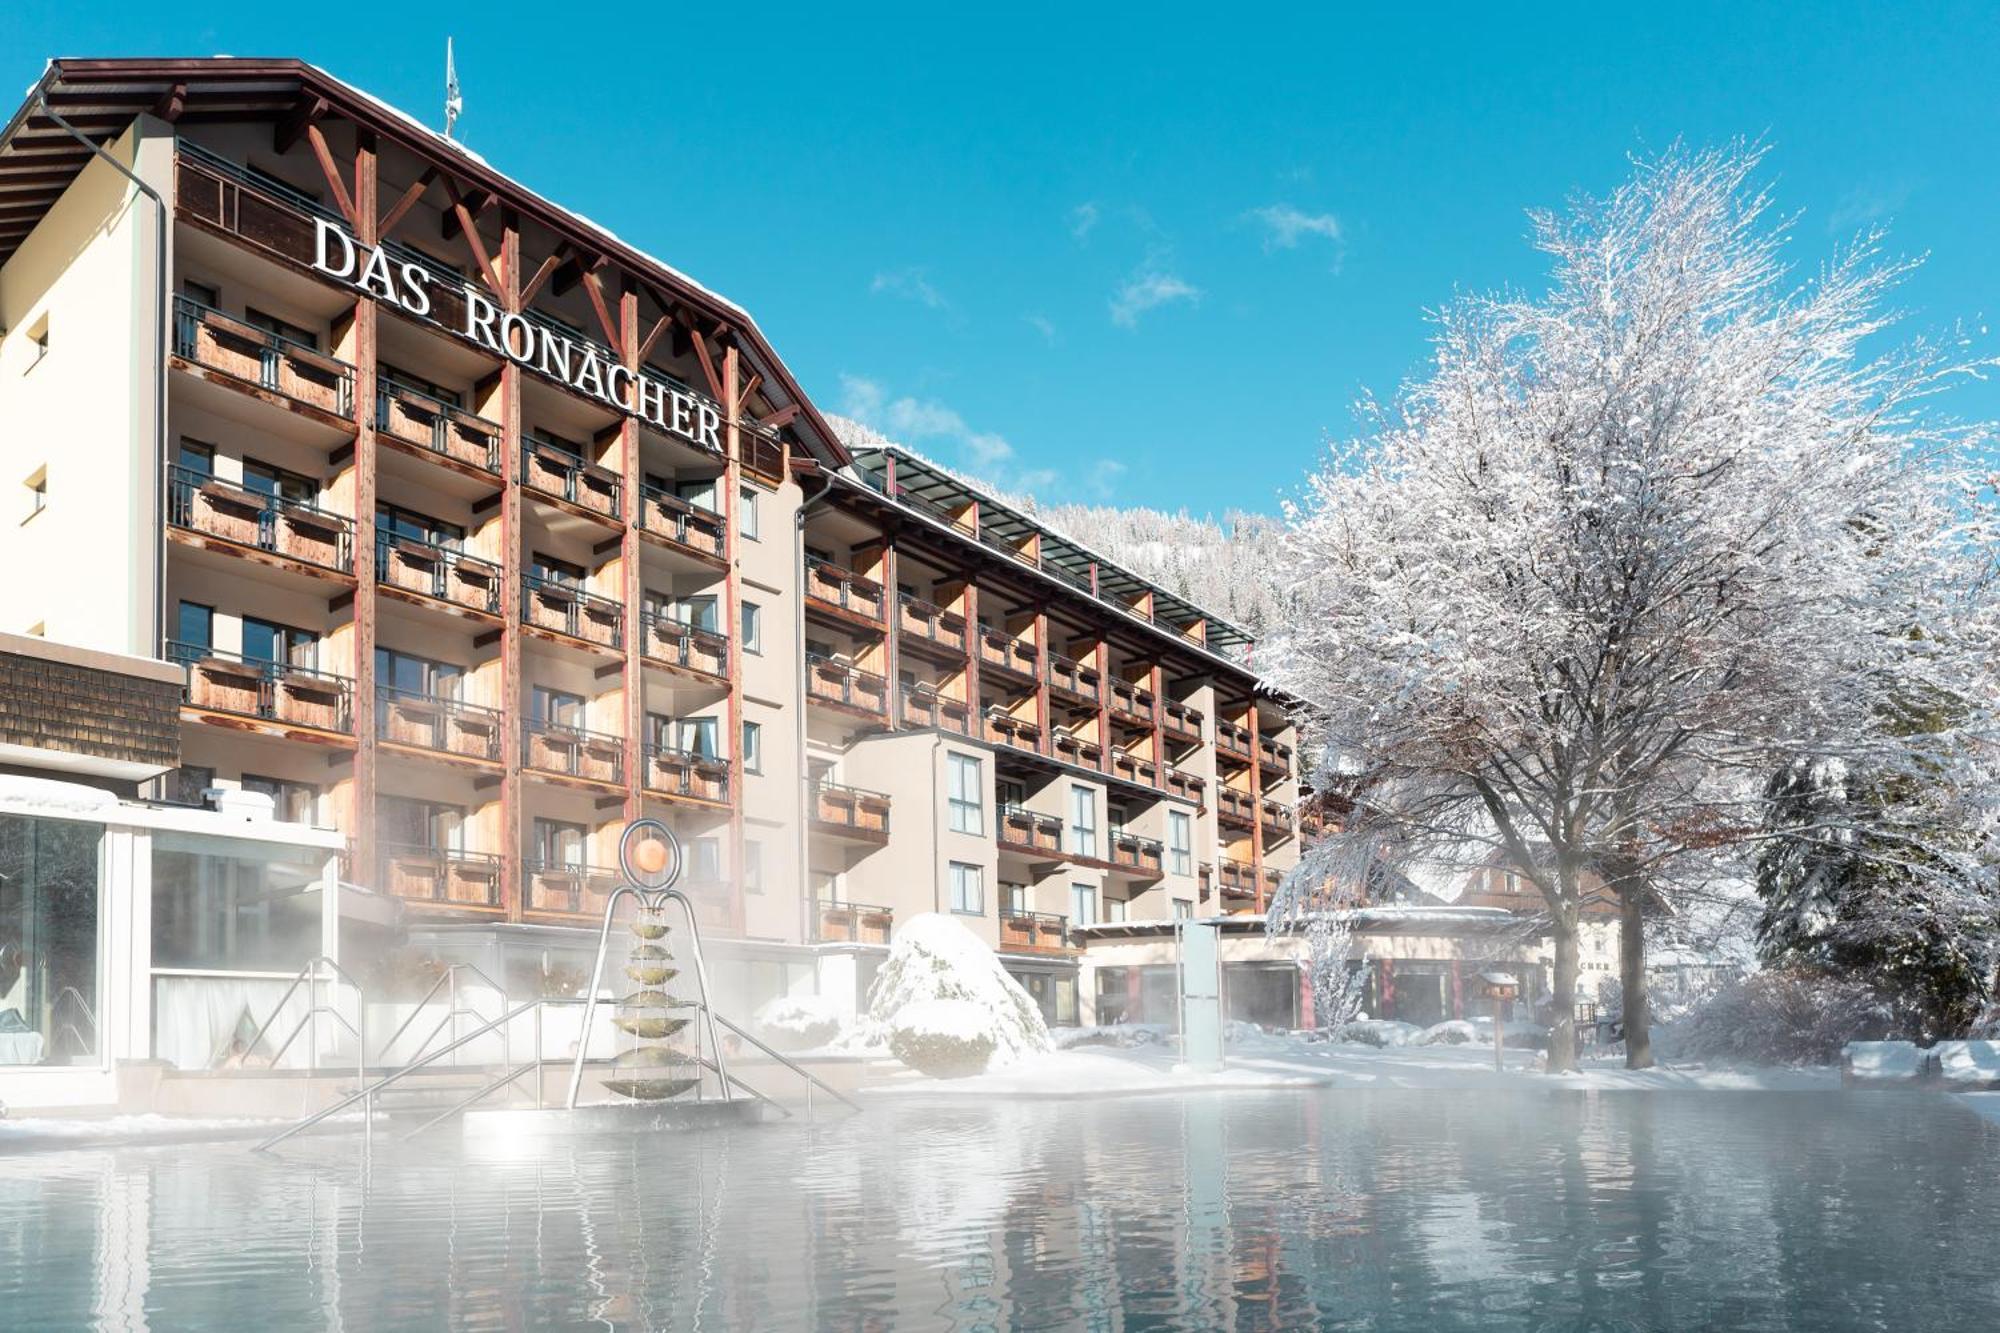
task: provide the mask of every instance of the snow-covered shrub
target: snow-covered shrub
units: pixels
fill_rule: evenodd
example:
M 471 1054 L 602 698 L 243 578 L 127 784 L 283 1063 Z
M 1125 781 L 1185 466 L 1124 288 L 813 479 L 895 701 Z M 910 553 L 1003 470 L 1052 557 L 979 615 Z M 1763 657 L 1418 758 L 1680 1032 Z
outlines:
M 1725 1064 L 1830 1064 L 1838 1061 L 1842 1048 L 1850 1041 L 1877 1040 L 1896 1035 L 1897 1021 L 1893 1006 L 1865 983 L 1802 970 L 1780 969 L 1763 971 L 1726 986 L 1663 1034 L 1663 1042 L 1673 1057 Z
M 1983 1040 L 1951 1040 L 1937 1043 L 1929 1054 L 1934 1071 L 1941 1082 L 1956 1089 L 1989 1089 L 2000 1086 L 2000 1043 Z
M 891 1050 L 895 1050 L 894 1027 L 901 1012 L 913 1005 L 946 1000 L 964 1002 L 983 1016 L 994 1063 L 1005 1065 L 1028 1055 L 1051 1051 L 1055 1047 L 1036 1002 L 1005 972 L 993 950 L 950 916 L 925 912 L 906 921 L 893 934 L 890 952 L 870 988 L 869 1016 L 887 1031 Z
M 1126 1048 L 1163 1043 L 1167 1039 L 1166 1025 L 1148 1024 L 1118 1024 L 1107 1026 L 1062 1027 L 1052 1030 L 1053 1043 L 1059 1049 L 1099 1046 Z
M 1480 1032 L 1472 1023 L 1462 1020 L 1450 1020 L 1433 1025 L 1416 1035 L 1411 1044 L 1422 1046 L 1437 1045 L 1459 1045 L 1480 1041 Z
M 842 1022 L 840 1014 L 831 1002 L 819 995 L 778 997 L 768 1002 L 755 1013 L 754 1020 L 762 1037 L 780 1049 L 798 1050 L 822 1046 L 839 1034 Z
M 1343 1025 L 1340 1031 L 1340 1040 L 1382 1048 L 1407 1045 L 1421 1030 L 1416 1025 L 1387 1019 L 1358 1019 Z
M 889 1048 L 898 1060 L 920 1073 L 937 1078 L 966 1077 L 984 1072 L 997 1046 L 989 1013 L 970 1001 L 955 999 L 930 999 L 903 1006 L 889 1024 Z

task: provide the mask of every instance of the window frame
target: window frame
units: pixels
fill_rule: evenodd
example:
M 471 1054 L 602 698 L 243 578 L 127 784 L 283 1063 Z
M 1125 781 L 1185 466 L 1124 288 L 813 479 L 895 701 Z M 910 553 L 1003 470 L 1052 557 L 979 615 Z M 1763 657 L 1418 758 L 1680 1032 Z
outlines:
M 762 604 L 745 600 L 740 604 L 739 627 L 742 650 L 748 654 L 761 656 L 763 652 L 761 632 L 762 622 Z
M 948 826 L 952 832 L 983 837 L 985 833 L 984 808 L 984 766 L 980 758 L 948 750 L 946 754 Z M 969 778 L 971 786 L 968 796 L 965 785 Z
M 1193 873 L 1192 837 L 1192 817 L 1188 812 L 1170 809 L 1167 813 L 1168 829 L 1169 869 L 1172 874 L 1189 875 Z
M 950 860 L 948 866 L 951 900 L 951 912 L 957 915 L 984 916 L 984 900 L 983 867 L 977 864 Z M 969 907 L 962 905 L 967 896 L 962 891 L 968 883 L 972 889 L 970 900 L 973 905 Z

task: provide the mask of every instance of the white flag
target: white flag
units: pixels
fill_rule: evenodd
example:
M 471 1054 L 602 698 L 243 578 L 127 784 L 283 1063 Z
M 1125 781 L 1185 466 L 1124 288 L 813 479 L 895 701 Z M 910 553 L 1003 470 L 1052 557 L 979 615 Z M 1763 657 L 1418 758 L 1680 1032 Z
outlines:
M 447 43 L 445 114 L 445 134 L 448 139 L 452 136 L 455 123 L 463 108 L 463 102 L 454 62 L 452 39 L 448 36 Z

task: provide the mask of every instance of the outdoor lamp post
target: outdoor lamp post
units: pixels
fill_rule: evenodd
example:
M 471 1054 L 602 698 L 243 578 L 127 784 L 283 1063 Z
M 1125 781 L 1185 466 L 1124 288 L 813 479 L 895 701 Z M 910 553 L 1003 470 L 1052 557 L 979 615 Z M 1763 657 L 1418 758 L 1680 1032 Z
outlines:
M 1493 1001 L 1494 1049 L 1495 1072 L 1502 1072 L 1504 1068 L 1503 1055 L 1504 1034 L 1502 1020 L 1502 1006 L 1508 1004 L 1518 995 L 1519 981 L 1513 974 L 1495 971 L 1480 973 L 1484 994 Z

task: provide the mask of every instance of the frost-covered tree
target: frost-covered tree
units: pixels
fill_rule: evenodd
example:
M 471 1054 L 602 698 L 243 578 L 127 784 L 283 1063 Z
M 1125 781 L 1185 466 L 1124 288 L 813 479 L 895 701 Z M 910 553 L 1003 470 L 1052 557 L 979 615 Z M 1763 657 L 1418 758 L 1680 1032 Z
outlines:
M 1839 761 L 1856 770 L 1984 792 L 1979 746 L 1989 738 L 1991 637 L 1985 603 L 1991 538 L 1967 461 L 1976 435 L 1938 419 L 1929 400 L 1965 364 L 1926 343 L 1890 347 L 1883 301 L 1902 273 L 1867 236 L 1805 281 L 1785 264 L 1786 231 L 1751 180 L 1761 153 L 1670 150 L 1608 196 L 1532 217 L 1534 242 L 1553 262 L 1545 295 L 1460 299 L 1439 316 L 1433 367 L 1377 417 L 1372 437 L 1334 449 L 1293 510 L 1283 556 L 1285 622 L 1270 659 L 1278 683 L 1301 698 L 1317 761 L 1314 784 L 1352 801 L 1352 813 L 1310 853 L 1279 895 L 1278 920 L 1297 915 L 1319 883 L 1357 878 L 1370 866 L 1474 865 L 1498 846 L 1544 897 L 1555 951 L 1551 1069 L 1573 1067 L 1578 913 L 1588 873 L 1602 878 L 1622 902 L 1628 1062 L 1649 1064 L 1642 928 L 1647 910 L 1717 879 L 1770 837 L 1768 776 L 1792 763 Z M 1895 698 L 1949 693 L 1966 704 L 1949 725 L 1919 734 L 1882 725 Z

